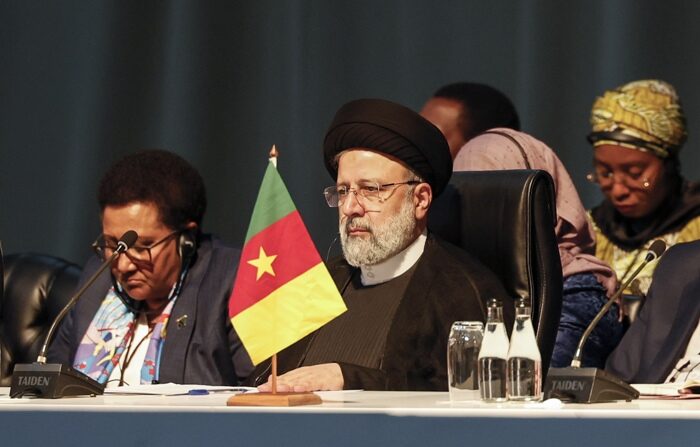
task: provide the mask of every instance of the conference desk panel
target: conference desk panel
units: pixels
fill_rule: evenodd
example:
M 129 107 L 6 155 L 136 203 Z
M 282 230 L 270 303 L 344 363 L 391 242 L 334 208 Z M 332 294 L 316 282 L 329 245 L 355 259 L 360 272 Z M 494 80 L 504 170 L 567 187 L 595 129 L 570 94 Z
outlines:
M 87 443 L 103 446 L 172 446 L 189 445 L 224 446 L 247 445 L 351 446 L 364 445 L 431 446 L 435 445 L 586 446 L 646 446 L 697 445 L 700 437 L 700 401 L 642 400 L 591 405 L 569 404 L 556 408 L 541 404 L 506 403 L 488 404 L 477 402 L 450 404 L 447 393 L 409 392 L 363 392 L 321 393 L 325 403 L 319 406 L 287 408 L 247 408 L 226 406 L 227 394 L 216 393 L 203 396 L 107 396 L 68 398 L 57 400 L 9 399 L 6 388 L 0 388 L 0 445 L 81 445 Z

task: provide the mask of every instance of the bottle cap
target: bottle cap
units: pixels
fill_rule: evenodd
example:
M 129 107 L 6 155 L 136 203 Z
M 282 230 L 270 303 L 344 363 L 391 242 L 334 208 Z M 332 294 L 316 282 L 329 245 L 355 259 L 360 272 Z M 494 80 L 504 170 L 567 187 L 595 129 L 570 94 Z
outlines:
M 527 297 L 520 297 L 516 300 L 515 304 L 516 308 L 531 307 L 530 303 L 530 299 Z

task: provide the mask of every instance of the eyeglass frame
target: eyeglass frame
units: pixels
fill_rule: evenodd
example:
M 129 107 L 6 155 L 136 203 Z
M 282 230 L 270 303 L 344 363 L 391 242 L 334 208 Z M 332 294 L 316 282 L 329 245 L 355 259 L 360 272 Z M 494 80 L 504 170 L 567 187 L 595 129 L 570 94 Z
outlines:
M 124 254 L 128 257 L 130 261 L 136 264 L 149 265 L 153 264 L 153 256 L 151 250 L 159 245 L 163 244 L 173 237 L 183 233 L 184 230 L 175 230 L 157 241 L 147 246 L 132 245 Z M 105 260 L 117 249 L 117 244 L 115 241 L 113 247 L 107 247 L 106 242 L 104 239 L 104 234 L 100 234 L 91 245 L 91 246 L 94 251 L 101 259 Z M 145 250 L 149 259 L 145 259 L 128 253 L 132 251 Z M 113 251 L 109 255 L 105 254 L 107 249 Z M 103 243 L 103 245 L 99 245 L 100 239 Z
M 340 186 L 335 185 L 324 188 L 323 194 L 329 207 L 336 208 L 343 206 L 344 202 L 340 200 L 340 196 L 338 194 L 338 188 L 342 187 L 347 188 L 346 197 L 349 197 L 349 193 L 352 192 L 358 199 L 358 194 L 364 199 L 372 200 L 356 188 L 350 188 L 344 185 Z M 377 189 L 376 193 L 378 194 L 387 188 L 403 185 L 415 185 L 425 182 L 422 180 L 418 179 L 414 179 L 401 182 L 397 182 L 381 184 L 377 182 L 371 182 L 369 181 L 363 182 L 365 186 L 370 185 L 370 186 L 374 185 Z M 330 198 L 332 189 L 335 189 L 338 196 L 338 199 L 336 205 L 331 204 Z M 382 203 L 388 199 L 391 195 L 391 194 L 387 197 L 378 197 L 380 203 Z
M 650 189 L 651 183 L 651 179 L 648 177 L 641 177 L 641 183 L 636 183 L 639 181 L 633 178 L 629 173 L 623 172 L 617 175 L 617 181 L 629 189 L 632 189 L 645 191 Z M 610 173 L 607 176 L 603 176 L 606 182 L 611 182 L 608 184 L 601 183 L 601 177 L 595 170 L 586 174 L 586 179 L 590 182 L 598 185 L 602 188 L 608 188 L 614 186 L 616 179 L 616 174 L 611 170 L 607 171 Z

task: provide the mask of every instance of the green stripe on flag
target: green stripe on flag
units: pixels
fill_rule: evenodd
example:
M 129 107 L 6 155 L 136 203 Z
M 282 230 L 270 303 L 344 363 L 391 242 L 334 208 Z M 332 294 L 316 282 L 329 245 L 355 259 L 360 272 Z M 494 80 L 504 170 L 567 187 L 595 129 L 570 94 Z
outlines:
M 284 183 L 275 166 L 270 162 L 267 168 L 261 185 L 245 240 L 245 244 L 255 235 L 270 225 L 292 212 L 297 210 Z

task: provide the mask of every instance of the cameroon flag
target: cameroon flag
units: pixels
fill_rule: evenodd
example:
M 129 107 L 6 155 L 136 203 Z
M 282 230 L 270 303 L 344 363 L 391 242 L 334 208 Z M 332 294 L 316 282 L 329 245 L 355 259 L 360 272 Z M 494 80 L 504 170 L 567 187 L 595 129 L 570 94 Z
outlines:
M 345 311 L 346 307 L 335 284 L 321 259 L 291 198 L 275 166 L 271 162 L 268 166 L 258 195 L 249 227 L 229 304 L 229 315 L 233 325 L 253 361 L 256 365 L 317 329 Z

